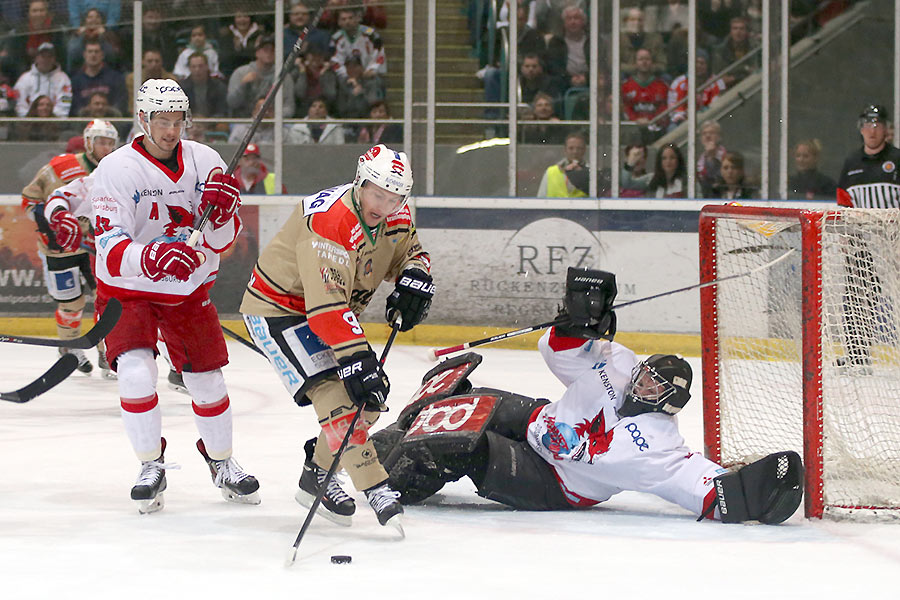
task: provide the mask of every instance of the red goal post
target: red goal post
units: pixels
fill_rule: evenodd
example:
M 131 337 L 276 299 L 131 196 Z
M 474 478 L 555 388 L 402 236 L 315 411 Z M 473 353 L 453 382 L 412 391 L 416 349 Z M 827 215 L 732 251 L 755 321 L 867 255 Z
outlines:
M 881 515 L 900 516 L 900 211 L 883 209 L 807 210 L 724 205 L 703 207 L 699 226 L 701 283 L 752 269 L 793 248 L 799 251 L 768 270 L 701 290 L 701 316 L 704 434 L 707 457 L 726 466 L 744 464 L 778 450 L 795 450 L 803 454 L 805 469 L 805 512 L 807 517 Z

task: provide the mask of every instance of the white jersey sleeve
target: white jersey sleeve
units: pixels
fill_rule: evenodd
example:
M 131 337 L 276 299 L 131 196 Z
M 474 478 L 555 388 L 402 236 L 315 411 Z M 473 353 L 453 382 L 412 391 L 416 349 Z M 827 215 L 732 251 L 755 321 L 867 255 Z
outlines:
M 73 180 L 52 192 L 47 201 L 45 208 L 45 216 L 48 220 L 52 213 L 58 208 L 63 208 L 77 217 L 86 217 L 90 219 L 92 215 L 91 192 L 94 180 L 92 173 L 88 176 Z
M 557 335 L 556 326 L 546 332 L 540 339 L 538 343 L 539 350 L 545 362 L 551 371 L 564 385 L 569 386 L 580 376 L 591 369 L 596 362 L 606 355 L 610 343 L 605 340 L 587 340 L 580 338 L 565 337 Z M 624 346 L 616 344 L 620 348 L 627 351 Z
M 638 359 L 631 350 L 615 342 L 580 340 L 556 337 L 552 330 L 542 337 L 539 346 L 548 365 L 568 388 L 559 400 L 544 406 L 528 427 L 527 442 L 555 470 L 564 493 L 572 504 L 585 506 L 604 501 L 625 489 L 652 493 L 698 514 L 712 501 L 712 479 L 722 471 L 718 465 L 689 450 L 679 432 L 676 417 L 657 413 L 648 413 L 620 420 L 617 413 L 624 400 L 624 392 Z
M 178 151 L 178 172 L 173 172 L 147 154 L 138 139 L 105 157 L 94 173 L 95 180 L 91 193 L 97 250 L 96 276 L 109 294 L 118 297 L 138 297 L 166 303 L 177 303 L 202 285 L 213 282 L 218 271 L 219 255 L 233 243 L 242 226 L 237 214 L 231 223 L 213 231 L 211 223 L 205 228 L 197 248 L 205 254 L 207 260 L 184 282 L 171 277 L 155 282 L 144 276 L 141 267 L 141 255 L 145 246 L 156 241 L 185 242 L 200 218 L 199 206 L 204 184 L 210 171 L 216 167 L 225 168 L 224 162 L 214 150 L 196 142 L 182 141 Z

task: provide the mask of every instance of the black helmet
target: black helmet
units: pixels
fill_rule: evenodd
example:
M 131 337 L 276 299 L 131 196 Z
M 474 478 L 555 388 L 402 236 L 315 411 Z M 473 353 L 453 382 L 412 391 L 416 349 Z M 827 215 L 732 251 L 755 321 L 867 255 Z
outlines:
M 859 121 L 860 127 L 863 123 L 872 122 L 879 122 L 886 123 L 890 121 L 889 113 L 884 106 L 876 104 L 871 104 L 866 106 L 859 116 Z
M 690 397 L 689 391 L 692 379 L 692 369 L 685 359 L 675 355 L 655 354 L 633 367 L 631 380 L 625 389 L 623 406 L 616 412 L 623 418 L 649 412 L 660 412 L 671 415 L 678 413 L 686 404 Z

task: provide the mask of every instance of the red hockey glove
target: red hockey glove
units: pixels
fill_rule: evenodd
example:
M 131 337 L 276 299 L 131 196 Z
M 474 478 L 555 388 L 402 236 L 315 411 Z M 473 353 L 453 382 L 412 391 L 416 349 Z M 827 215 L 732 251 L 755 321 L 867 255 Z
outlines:
M 190 276 L 203 262 L 197 251 L 182 242 L 168 242 L 158 241 L 147 245 L 141 253 L 141 268 L 144 274 L 153 281 L 158 281 L 167 276 L 172 276 L 181 281 L 186 281 Z
M 78 220 L 72 213 L 61 208 L 54 211 L 49 220 L 49 226 L 55 235 L 56 243 L 66 251 L 74 251 L 78 249 L 80 245 L 82 236 L 81 228 Z
M 210 215 L 210 219 L 215 230 L 229 223 L 240 206 L 240 193 L 239 182 L 234 176 L 223 173 L 220 168 L 215 168 L 209 173 L 201 199 L 200 208 L 202 214 L 209 205 L 213 206 Z

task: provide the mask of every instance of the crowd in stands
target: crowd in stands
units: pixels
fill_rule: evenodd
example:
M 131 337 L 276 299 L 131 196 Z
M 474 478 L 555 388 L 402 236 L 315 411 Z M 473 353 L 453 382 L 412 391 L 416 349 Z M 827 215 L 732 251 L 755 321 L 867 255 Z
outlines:
M 112 118 L 132 116 L 134 73 L 130 72 L 134 40 L 130 0 L 0 0 L 0 116 Z M 285 127 L 285 143 L 302 144 L 395 141 L 403 136 L 395 125 L 341 125 L 320 121 L 342 119 L 390 118 L 384 78 L 388 63 L 379 30 L 387 25 L 387 13 L 379 0 L 286 0 L 285 5 L 284 52 L 288 54 L 317 10 L 322 9 L 320 19 L 303 40 L 303 51 L 283 83 L 284 117 L 311 121 Z M 153 77 L 179 80 L 190 100 L 194 119 L 215 118 L 248 118 L 256 113 L 280 68 L 275 65 L 274 8 L 269 0 L 248 0 L 237 4 L 207 0 L 149 0 L 143 1 L 141 82 Z M 23 122 L 1 129 L 3 139 L 22 141 L 65 141 L 85 127 L 81 121 L 41 123 Z M 248 125 L 200 123 L 189 134 L 206 142 L 239 139 Z M 263 125 L 255 140 L 269 144 L 273 138 L 272 125 Z M 133 131 L 131 123 L 117 123 L 124 138 Z
M 621 0 L 620 23 L 621 121 L 628 126 L 627 135 L 634 142 L 623 151 L 620 196 L 685 197 L 686 192 L 684 159 L 677 147 L 670 145 L 656 151 L 656 169 L 647 170 L 647 147 L 686 122 L 687 95 L 688 21 L 690 16 L 687 0 Z M 519 103 L 529 107 L 519 114 L 518 142 L 563 144 L 569 131 L 587 128 L 583 122 L 589 118 L 591 40 L 588 32 L 591 3 L 584 0 L 516 0 Z M 725 91 L 732 89 L 761 68 L 762 0 L 697 0 L 696 79 L 698 112 L 705 112 Z M 702 148 L 697 163 L 698 196 L 742 198 L 755 193 L 744 174 L 744 157 L 738 152 L 727 152 L 721 141 L 721 130 L 713 120 L 700 131 Z M 814 32 L 851 5 L 854 0 L 801 0 L 791 2 L 790 14 L 792 43 Z M 505 129 L 503 69 L 499 32 L 492 52 L 480 54 L 486 64 L 477 74 L 484 82 L 486 102 L 502 103 L 485 111 L 485 119 L 498 119 L 498 125 L 488 127 L 487 136 L 500 135 Z M 600 124 L 612 120 L 610 6 L 601 6 L 597 73 L 598 112 Z M 487 30 L 494 22 L 498 32 L 509 29 L 512 0 L 469 0 L 472 41 L 491 39 Z M 583 121 L 569 126 L 566 121 Z M 489 18 L 492 9 L 497 19 Z

